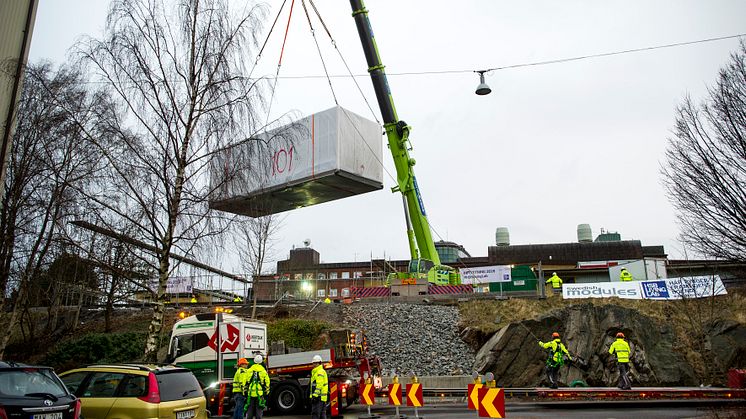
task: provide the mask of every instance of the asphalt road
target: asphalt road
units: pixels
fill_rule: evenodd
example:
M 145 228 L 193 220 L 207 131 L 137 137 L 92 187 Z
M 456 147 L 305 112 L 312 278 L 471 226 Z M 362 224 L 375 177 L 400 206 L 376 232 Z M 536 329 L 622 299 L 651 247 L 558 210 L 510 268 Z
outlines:
M 506 410 L 506 418 L 596 418 L 600 419 L 633 418 L 641 419 L 646 418 L 660 419 L 667 418 L 741 418 L 746 417 L 746 408 L 738 406 L 704 406 L 692 403 L 648 404 L 642 405 L 638 404 L 594 405 L 594 403 L 584 403 L 580 405 L 538 405 L 531 403 L 511 403 Z M 473 419 L 478 418 L 477 412 L 468 410 L 463 404 L 439 404 L 418 409 L 420 417 L 431 419 Z M 367 411 L 365 407 L 356 405 L 347 409 L 342 417 L 346 419 L 366 418 Z M 395 410 L 386 406 L 375 406 L 371 412 L 379 414 L 381 418 L 395 418 Z M 308 419 L 311 415 L 278 416 L 269 416 L 273 418 L 294 419 Z M 400 413 L 405 414 L 410 419 L 415 417 L 413 408 L 400 408 Z

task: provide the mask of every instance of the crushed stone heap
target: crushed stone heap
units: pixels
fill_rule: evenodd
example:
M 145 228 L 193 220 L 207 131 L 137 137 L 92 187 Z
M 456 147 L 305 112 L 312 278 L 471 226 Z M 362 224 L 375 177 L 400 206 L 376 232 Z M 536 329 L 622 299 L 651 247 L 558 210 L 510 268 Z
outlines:
M 394 368 L 401 377 L 415 372 L 418 376 L 433 375 L 470 375 L 475 356 L 473 352 L 460 338 L 458 328 L 459 312 L 457 307 L 447 306 L 408 304 L 375 304 L 357 303 L 344 308 L 346 326 L 366 331 L 371 352 L 379 357 L 387 374 Z

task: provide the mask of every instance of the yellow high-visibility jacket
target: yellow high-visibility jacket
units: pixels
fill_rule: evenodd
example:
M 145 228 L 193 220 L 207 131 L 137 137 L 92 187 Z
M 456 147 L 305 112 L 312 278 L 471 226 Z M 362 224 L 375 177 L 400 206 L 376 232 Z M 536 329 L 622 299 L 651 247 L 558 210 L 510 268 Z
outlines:
M 248 369 L 247 368 L 239 367 L 236 371 L 233 378 L 232 393 L 243 393 L 243 376 L 247 373 Z
M 324 370 L 323 365 L 318 365 L 312 370 L 311 375 L 311 379 L 310 383 L 311 387 L 310 398 L 319 397 L 321 401 L 326 402 L 328 399 L 328 379 L 327 372 Z
M 622 338 L 617 338 L 615 342 L 612 343 L 609 350 L 609 354 L 616 354 L 618 363 L 628 363 L 631 351 L 628 343 Z
M 633 277 L 628 271 L 624 270 L 620 272 L 620 281 L 631 281 L 634 279 Z
M 254 397 L 254 398 L 268 395 L 269 393 L 270 380 L 266 369 L 260 364 L 254 364 L 241 376 L 242 386 L 248 398 Z
M 559 287 L 560 289 L 563 282 L 561 278 L 555 274 L 553 276 L 548 279 L 547 279 L 546 283 L 550 283 L 551 282 L 553 288 L 558 289 Z
M 569 352 L 559 338 L 557 338 L 552 341 L 544 343 L 540 341 L 538 345 L 546 349 L 551 349 L 550 356 L 546 363 L 556 366 L 563 365 L 564 363 L 564 357 L 563 353 L 567 355 L 568 359 L 573 360 Z

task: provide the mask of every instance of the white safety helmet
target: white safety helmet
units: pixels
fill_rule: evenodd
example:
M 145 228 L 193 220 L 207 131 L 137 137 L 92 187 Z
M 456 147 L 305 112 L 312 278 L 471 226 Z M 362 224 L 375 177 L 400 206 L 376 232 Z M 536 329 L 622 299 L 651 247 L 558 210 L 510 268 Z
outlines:
M 313 356 L 312 361 L 314 363 L 321 363 L 323 362 L 321 356 L 317 354 Z
M 553 272 L 552 275 L 557 275 L 557 273 L 555 272 Z
M 254 363 L 257 364 L 261 364 L 263 362 L 263 358 L 261 354 L 259 354 L 254 357 Z

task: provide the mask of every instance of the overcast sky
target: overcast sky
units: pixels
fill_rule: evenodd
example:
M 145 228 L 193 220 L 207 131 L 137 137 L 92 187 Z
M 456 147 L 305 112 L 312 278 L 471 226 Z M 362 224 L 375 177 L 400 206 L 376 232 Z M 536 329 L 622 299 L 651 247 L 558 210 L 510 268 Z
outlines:
M 688 94 L 699 101 L 739 43 L 735 39 L 556 64 L 494 71 L 486 76 L 493 93 L 485 97 L 473 94 L 479 79 L 474 73 L 388 76 L 399 117 L 413 127 L 412 138 L 417 178 L 435 237 L 462 243 L 473 256 L 485 256 L 489 245 L 495 245 L 495 227 L 509 227 L 511 244 L 574 242 L 578 223 L 590 223 L 594 237 L 603 229 L 620 232 L 622 239 L 639 239 L 645 245 L 664 245 L 671 258 L 682 256 L 674 210 L 665 196 L 659 173 L 678 104 Z M 474 70 L 618 51 L 746 33 L 746 2 L 741 0 L 599 1 L 369 0 L 365 3 L 387 73 Z M 288 212 L 276 245 L 278 258 L 284 258 L 290 248 L 309 238 L 325 263 L 380 258 L 408 259 L 408 250 L 400 195 L 389 192 L 393 182 L 384 172 L 384 190 Z M 81 34 L 101 36 L 108 2 L 99 0 L 40 0 L 29 60 L 63 62 L 67 50 Z M 279 79 L 271 114 L 293 111 L 306 115 L 335 106 L 326 79 Z M 324 74 L 300 2 L 296 3 L 280 76 L 320 75 Z M 367 68 L 348 2 L 339 0 L 314 0 L 354 74 L 365 74 Z M 340 105 L 369 118 L 374 118 L 350 80 L 333 79 Z M 288 15 L 284 14 L 275 31 L 254 75 L 273 75 L 276 70 L 282 33 Z M 316 33 L 331 74 L 345 74 L 346 70 L 323 32 Z M 380 116 L 368 76 L 358 79 L 367 98 Z M 263 38 L 282 1 L 271 0 Z M 392 159 L 384 147 L 384 168 L 394 174 Z M 214 263 L 228 269 L 238 269 L 232 260 Z M 232 0 L 234 7 L 246 2 Z

